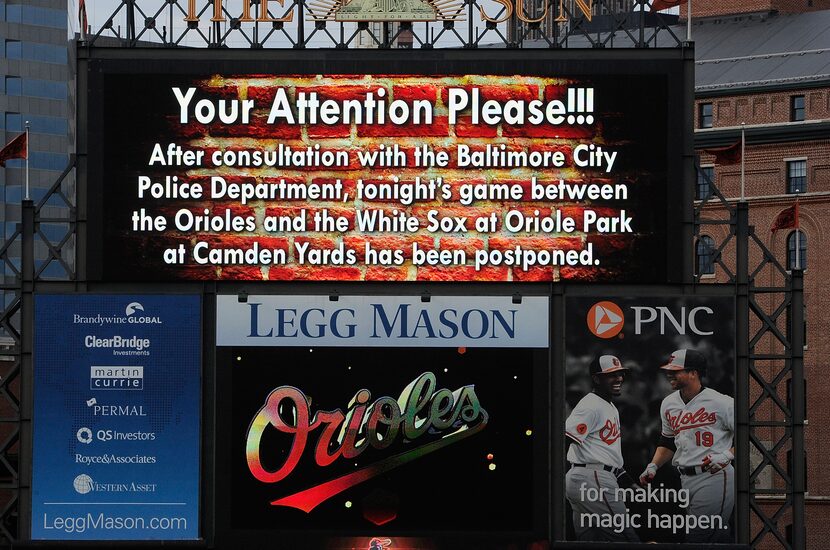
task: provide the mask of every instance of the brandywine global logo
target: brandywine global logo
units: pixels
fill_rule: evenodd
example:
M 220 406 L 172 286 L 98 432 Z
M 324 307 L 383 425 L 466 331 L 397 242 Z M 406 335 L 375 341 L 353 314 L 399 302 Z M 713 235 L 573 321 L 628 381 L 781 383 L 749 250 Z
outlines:
M 148 315 L 144 315 L 144 306 L 138 302 L 130 302 L 124 309 L 125 315 L 98 314 L 92 315 L 73 314 L 73 324 L 93 325 L 96 326 L 128 324 L 155 325 L 162 325 L 163 322 L 159 316 Z
M 473 385 L 464 386 L 454 391 L 445 388 L 437 389 L 436 375 L 426 371 L 406 386 L 398 398 L 383 396 L 370 403 L 371 393 L 366 389 L 359 389 L 349 401 L 350 405 L 346 412 L 340 409 L 313 413 L 309 408 L 310 399 L 299 389 L 289 386 L 282 386 L 272 391 L 252 421 L 247 434 L 246 449 L 248 468 L 255 478 L 264 483 L 276 483 L 290 476 L 301 460 L 307 443 L 311 442 L 311 431 L 319 430 L 314 455 L 317 466 L 328 467 L 340 458 L 351 460 L 370 448 L 376 451 L 387 450 L 402 438 L 412 443 L 402 452 L 379 458 L 373 463 L 307 489 L 273 500 L 271 505 L 297 508 L 308 513 L 321 503 L 347 489 L 483 431 L 490 417 L 479 401 Z M 269 427 L 285 434 L 293 434 L 293 440 L 287 451 L 276 456 L 262 457 L 261 440 Z M 274 470 L 266 469 L 265 464 L 281 464 Z M 431 412 L 427 418 L 421 418 L 418 413 Z M 295 419 L 289 426 L 284 416 Z

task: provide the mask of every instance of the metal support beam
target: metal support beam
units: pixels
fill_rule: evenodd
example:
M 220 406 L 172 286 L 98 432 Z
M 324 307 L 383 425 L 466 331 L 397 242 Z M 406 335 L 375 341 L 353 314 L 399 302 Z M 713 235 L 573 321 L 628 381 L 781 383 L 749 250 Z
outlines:
M 24 200 L 22 204 L 22 228 L 21 261 L 22 284 L 21 297 L 21 383 L 20 444 L 18 472 L 19 478 L 19 490 L 18 531 L 20 538 L 25 540 L 30 538 L 31 513 L 31 488 L 33 447 L 32 436 L 33 394 L 33 354 L 34 320 L 34 276 L 35 272 L 34 251 L 35 229 L 35 208 L 32 200 Z
M 736 243 L 736 332 L 738 336 L 736 344 L 736 390 L 735 399 L 737 462 L 736 491 L 736 515 L 737 537 L 739 543 L 748 543 L 750 539 L 750 456 L 749 371 L 749 291 L 750 287 L 749 274 L 749 209 L 747 201 L 740 201 L 736 207 L 734 223 L 737 236 Z
M 805 500 L 806 480 L 805 440 L 804 435 L 806 400 L 804 378 L 804 325 L 803 270 L 793 269 L 791 275 L 792 292 L 791 297 L 791 336 L 790 340 L 791 350 L 791 384 L 792 398 L 791 402 L 792 434 L 792 479 L 793 525 L 792 548 L 797 549 L 806 548 Z

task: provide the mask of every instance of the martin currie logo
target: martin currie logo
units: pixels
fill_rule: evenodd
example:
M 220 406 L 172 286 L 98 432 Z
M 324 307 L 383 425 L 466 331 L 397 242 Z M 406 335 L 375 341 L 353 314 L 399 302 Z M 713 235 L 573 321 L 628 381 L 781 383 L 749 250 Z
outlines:
M 248 467 L 252 475 L 261 482 L 271 484 L 277 483 L 289 477 L 302 459 L 306 446 L 314 444 L 314 459 L 318 467 L 328 467 L 340 460 L 351 461 L 369 449 L 374 462 L 333 479 L 272 501 L 271 505 L 297 508 L 308 513 L 321 503 L 354 486 L 482 431 L 488 423 L 488 413 L 481 407 L 473 385 L 464 386 L 456 390 L 438 389 L 435 374 L 426 371 L 406 386 L 398 398 L 383 396 L 370 403 L 371 392 L 360 388 L 349 401 L 349 409 L 311 412 L 309 398 L 299 389 L 289 386 L 282 386 L 272 391 L 252 421 L 247 434 L 246 449 Z M 264 457 L 261 442 L 268 429 L 289 435 L 290 443 L 283 449 L 268 448 Z M 405 440 L 409 442 L 408 446 L 395 445 Z
M 163 323 L 160 317 L 151 315 L 145 315 L 143 305 L 137 302 L 132 302 L 124 308 L 125 315 L 107 315 L 97 314 L 93 316 L 86 316 L 78 314 L 73 314 L 73 324 L 93 325 L 97 326 L 131 324 L 150 324 L 161 325 Z

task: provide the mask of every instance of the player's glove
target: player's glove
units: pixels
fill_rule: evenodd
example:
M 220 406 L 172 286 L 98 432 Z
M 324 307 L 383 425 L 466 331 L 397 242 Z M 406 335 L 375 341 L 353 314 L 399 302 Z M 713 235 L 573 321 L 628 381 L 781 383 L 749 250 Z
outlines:
M 649 484 L 653 480 L 657 473 L 658 467 L 655 463 L 649 463 L 645 469 L 641 474 L 639 478 L 640 485 L 645 485 Z
M 627 471 L 623 470 L 622 472 L 617 475 L 617 483 L 620 488 L 634 488 L 639 489 L 639 486 L 635 482 L 631 475 Z
M 733 452 L 727 450 L 721 453 L 713 453 L 705 456 L 703 460 L 703 464 L 702 468 L 704 471 L 708 471 L 712 474 L 718 473 L 729 465 L 734 458 Z

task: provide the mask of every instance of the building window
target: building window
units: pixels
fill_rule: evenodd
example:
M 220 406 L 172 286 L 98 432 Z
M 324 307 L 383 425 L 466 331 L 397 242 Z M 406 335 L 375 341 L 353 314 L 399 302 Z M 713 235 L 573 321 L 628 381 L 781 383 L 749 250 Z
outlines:
M 806 192 L 806 172 L 806 160 L 795 160 L 793 161 L 787 161 L 787 193 L 793 194 Z
M 715 274 L 715 246 L 714 241 L 710 236 L 703 235 L 698 240 L 696 244 L 696 272 L 698 276 Z
M 712 103 L 700 103 L 699 106 L 699 128 L 713 128 L 713 107 Z
M 42 44 L 12 40 L 6 40 L 6 55 L 8 59 L 23 60 L 57 64 L 66 64 L 68 59 L 66 47 L 47 44 Z
M 17 77 L 13 77 L 7 76 L 5 79 L 5 86 L 6 94 L 10 96 L 18 96 L 22 95 L 22 82 L 21 78 Z
M 805 96 L 792 96 L 791 100 L 790 121 L 805 121 Z
M 712 186 L 714 183 L 714 166 L 702 166 L 698 167 L 697 176 L 696 192 L 695 196 L 696 200 L 704 200 L 710 198 L 712 195 Z
M 787 268 L 790 270 L 797 268 L 804 270 L 807 268 L 807 242 L 806 235 L 803 231 L 797 230 L 790 233 L 787 238 Z
M 23 132 L 24 130 L 23 118 L 21 114 L 9 112 L 5 114 L 5 127 L 7 132 Z
M 10 23 L 19 23 L 29 25 L 62 29 L 66 29 L 68 22 L 67 14 L 65 10 L 38 7 L 22 4 L 12 4 L 6 6 L 5 11 L 6 20 Z

